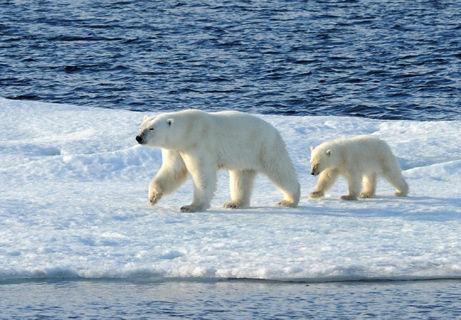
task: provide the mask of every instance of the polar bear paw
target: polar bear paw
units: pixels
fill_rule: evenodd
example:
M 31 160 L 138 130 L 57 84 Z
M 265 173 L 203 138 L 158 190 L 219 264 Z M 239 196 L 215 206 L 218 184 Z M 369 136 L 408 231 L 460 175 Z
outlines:
M 224 208 L 233 209 L 245 208 L 246 207 L 243 203 L 236 201 L 227 201 L 229 202 L 225 202 L 223 206 Z
M 163 194 L 160 192 L 153 191 L 149 196 L 149 203 L 152 207 L 153 206 L 161 199 Z
M 310 198 L 316 199 L 314 198 L 320 198 L 324 196 L 324 192 L 322 191 L 313 191 L 315 192 L 312 192 L 309 194 Z
M 293 208 L 297 207 L 297 203 L 296 205 L 293 201 L 287 200 L 282 200 L 278 202 L 278 206 L 283 207 L 289 207 Z
M 192 205 L 191 203 L 191 205 L 187 205 L 183 206 L 180 208 L 181 212 L 185 212 L 189 213 L 196 212 L 204 211 L 206 209 L 202 206 Z
M 363 198 L 370 198 L 374 197 L 374 194 L 370 192 L 362 192 L 361 194 L 360 192 L 360 197 Z
M 344 200 L 352 201 L 357 200 L 357 197 L 354 195 L 345 195 L 341 196 L 341 199 Z

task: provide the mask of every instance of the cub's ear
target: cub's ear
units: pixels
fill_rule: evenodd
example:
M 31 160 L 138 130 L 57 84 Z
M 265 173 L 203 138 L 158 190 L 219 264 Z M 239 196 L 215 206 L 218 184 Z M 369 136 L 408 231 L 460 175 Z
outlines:
M 167 120 L 168 126 L 171 126 L 174 122 L 174 120 L 173 119 L 169 119 Z
M 314 146 L 310 146 L 310 150 L 311 152 L 316 148 Z
M 331 150 L 329 149 L 325 152 L 327 156 L 331 156 Z

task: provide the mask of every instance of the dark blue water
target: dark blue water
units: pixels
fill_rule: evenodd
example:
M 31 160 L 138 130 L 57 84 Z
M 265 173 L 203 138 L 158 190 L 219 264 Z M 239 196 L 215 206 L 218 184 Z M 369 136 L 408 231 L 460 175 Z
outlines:
M 358 283 L 290 284 L 283 283 L 237 282 L 199 283 L 190 282 L 176 283 L 147 283 L 141 284 L 117 282 L 70 282 L 65 281 L 54 283 L 39 282 L 0 285 L 0 319 L 208 319 L 212 320 L 233 319 L 445 319 L 461 319 L 461 302 L 459 298 L 461 286 L 459 281 Z
M 0 96 L 16 99 L 25 99 L 134 110 L 167 110 L 192 107 L 208 110 L 235 109 L 260 113 L 316 115 L 349 115 L 385 119 L 461 119 L 461 0 L 374 1 L 370 0 L 344 1 L 193 1 L 115 1 L 111 0 L 27 1 L 0 1 Z

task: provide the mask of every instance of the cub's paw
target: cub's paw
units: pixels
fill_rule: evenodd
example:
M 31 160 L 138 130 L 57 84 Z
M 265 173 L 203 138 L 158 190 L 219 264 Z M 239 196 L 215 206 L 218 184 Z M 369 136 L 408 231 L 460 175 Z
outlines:
M 341 199 L 344 200 L 352 201 L 357 200 L 357 197 L 353 195 L 345 195 L 341 196 Z
M 297 206 L 297 204 L 292 201 L 286 200 L 282 200 L 278 202 L 277 205 L 281 207 L 287 207 L 296 208 Z
M 361 194 L 360 192 L 360 197 L 363 198 L 370 198 L 374 197 L 374 194 L 370 192 L 362 192 Z
M 150 205 L 153 206 L 161 199 L 163 194 L 160 192 L 151 192 L 151 193 L 148 200 Z
M 310 198 L 314 199 L 323 197 L 324 196 L 324 192 L 320 191 L 315 191 L 313 192 L 312 192 L 309 194 Z
M 205 210 L 204 208 L 200 206 L 190 205 L 185 205 L 180 208 L 181 212 L 188 212 L 188 213 L 204 211 Z
M 396 190 L 395 195 L 398 197 L 405 197 L 407 196 L 407 192 L 397 191 Z

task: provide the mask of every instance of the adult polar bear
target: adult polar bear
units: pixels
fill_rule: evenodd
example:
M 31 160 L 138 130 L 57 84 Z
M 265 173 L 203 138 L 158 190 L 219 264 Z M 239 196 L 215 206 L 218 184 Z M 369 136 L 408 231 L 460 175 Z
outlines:
M 244 208 L 249 206 L 254 178 L 259 171 L 264 174 L 285 194 L 279 205 L 287 207 L 297 207 L 300 195 L 300 188 L 295 171 L 279 132 L 270 124 L 254 116 L 243 113 L 231 111 L 208 113 L 197 110 L 186 110 L 177 112 L 165 113 L 150 117 L 145 117 L 136 140 L 141 144 L 162 149 L 162 166 L 149 185 L 149 202 L 153 205 L 164 195 L 171 193 L 183 183 L 190 173 L 194 186 L 193 203 L 180 208 L 184 212 L 193 212 L 207 210 L 216 188 L 217 178 L 217 169 L 229 169 L 231 189 L 231 200 L 223 205 L 227 208 Z

